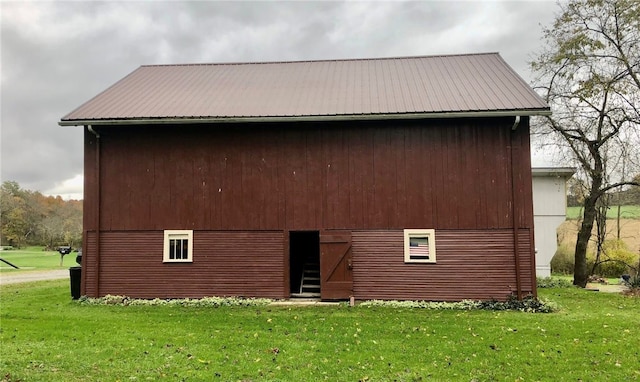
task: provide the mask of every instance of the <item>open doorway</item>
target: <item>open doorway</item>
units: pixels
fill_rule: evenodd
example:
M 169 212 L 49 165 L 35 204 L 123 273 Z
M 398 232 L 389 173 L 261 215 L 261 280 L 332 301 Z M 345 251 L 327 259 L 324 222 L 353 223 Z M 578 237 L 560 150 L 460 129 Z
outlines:
M 319 231 L 292 231 L 289 233 L 290 273 L 290 291 L 292 297 L 315 298 L 320 298 L 320 265 L 319 261 L 320 253 L 320 242 Z

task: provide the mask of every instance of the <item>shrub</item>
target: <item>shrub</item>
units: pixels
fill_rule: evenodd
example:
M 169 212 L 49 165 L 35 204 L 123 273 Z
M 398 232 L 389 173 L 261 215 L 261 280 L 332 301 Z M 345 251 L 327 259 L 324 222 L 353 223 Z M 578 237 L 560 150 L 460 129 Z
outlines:
M 532 296 L 528 296 L 522 300 L 518 300 L 515 296 L 511 296 L 505 301 L 490 300 L 488 301 L 479 301 L 465 300 L 458 302 L 443 302 L 421 301 L 401 301 L 393 300 L 389 301 L 377 300 L 365 301 L 357 305 L 360 307 L 366 307 L 379 306 L 397 308 L 411 308 L 435 310 L 497 310 L 501 311 L 508 310 L 513 310 L 534 313 L 548 313 L 558 310 L 555 305 L 547 301 L 542 301 Z
M 555 277 L 548 277 L 544 278 L 537 278 L 537 288 L 570 288 L 574 286 L 571 281 L 564 279 Z
M 637 274 L 632 276 L 629 279 L 629 281 L 623 281 L 623 283 L 631 289 L 640 289 L 640 275 Z
M 364 301 L 357 306 L 362 307 L 383 306 L 397 308 L 413 308 L 435 310 L 472 310 L 476 309 L 487 310 L 515 310 L 533 313 L 549 313 L 557 310 L 553 304 L 545 301 L 541 301 L 531 296 L 519 300 L 514 296 L 510 296 L 507 301 L 478 301 L 466 300 L 455 302 L 409 301 L 401 301 L 393 300 L 389 301 L 377 300 Z M 135 299 L 119 295 L 108 295 L 100 298 L 89 298 L 84 296 L 79 299 L 78 303 L 86 305 L 148 306 L 208 307 L 215 308 L 225 306 L 262 306 L 270 304 L 274 300 L 257 298 L 219 297 L 206 297 L 199 299 Z
M 400 308 L 438 310 L 470 310 L 477 309 L 479 301 L 466 300 L 455 302 L 422 301 L 415 301 L 409 300 L 405 301 L 391 300 L 370 300 L 368 301 L 363 301 L 356 306 L 361 307 L 368 307 L 379 306 L 396 308 Z
M 575 252 L 573 248 L 566 244 L 561 244 L 563 245 L 559 246 L 550 263 L 552 273 L 565 274 L 572 274 L 574 270 L 574 258 Z
M 617 239 L 613 239 L 611 240 L 606 240 L 603 244 L 603 253 L 600 259 L 601 263 L 596 266 L 594 273 L 605 277 L 619 277 L 623 274 L 627 274 L 632 273 L 633 266 L 638 265 L 638 255 L 629 250 L 624 241 Z M 588 268 L 592 270 L 595 260 L 595 254 L 590 254 L 587 259 Z
M 194 307 L 211 307 L 215 308 L 223 306 L 260 306 L 267 305 L 273 301 L 269 299 L 259 298 L 221 297 L 206 297 L 199 299 L 162 299 L 158 298 L 152 299 L 136 299 L 118 295 L 107 295 L 100 298 L 90 298 L 83 296 L 77 301 L 81 304 L 90 305 L 109 305 L 132 306 L 171 306 Z
M 600 258 L 601 263 L 596 267 L 594 273 L 600 276 L 607 277 L 618 277 L 623 274 L 631 272 L 633 266 L 638 265 L 638 255 L 629 250 L 624 241 L 616 239 L 606 240 L 603 244 L 603 253 Z M 574 270 L 574 249 L 568 245 L 564 244 L 559 247 L 551 261 L 551 267 L 552 273 L 563 274 L 572 274 Z M 592 269 L 595 262 L 595 253 L 591 249 L 587 255 L 587 266 L 590 271 Z
M 558 309 L 550 302 L 542 301 L 532 296 L 529 296 L 519 301 L 515 296 L 511 296 L 505 301 L 497 301 L 493 300 L 480 302 L 478 309 L 489 310 L 516 310 L 524 312 L 537 313 L 550 313 Z

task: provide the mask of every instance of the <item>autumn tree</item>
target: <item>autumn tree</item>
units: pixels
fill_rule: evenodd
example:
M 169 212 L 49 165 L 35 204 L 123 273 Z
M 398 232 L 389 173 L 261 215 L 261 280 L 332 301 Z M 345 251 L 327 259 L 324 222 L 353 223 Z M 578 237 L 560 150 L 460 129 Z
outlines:
M 535 131 L 543 141 L 564 149 L 575 161 L 587 188 L 582 201 L 583 218 L 578 232 L 575 253 L 574 284 L 582 287 L 586 286 L 588 275 L 586 253 L 601 199 L 609 191 L 620 187 L 640 184 L 626 177 L 631 169 L 621 171 L 619 158 L 625 154 L 628 160 L 623 161 L 629 166 L 638 162 L 640 119 L 640 2 L 633 0 L 572 0 L 567 3 L 559 3 L 560 11 L 551 27 L 543 29 L 544 48 L 530 64 L 537 77 L 534 86 L 551 106 L 553 114 L 538 121 Z
M 11 181 L 5 181 L 0 188 L 0 203 L 2 243 L 18 247 L 26 244 L 43 245 L 53 250 L 57 245 L 69 245 L 73 247 L 80 246 L 82 239 L 82 201 L 73 200 L 65 201 L 60 197 L 46 196 L 36 191 L 21 189 L 18 183 Z
M 82 223 L 82 204 L 78 201 L 65 201 L 60 197 L 44 196 L 40 194 L 40 204 L 44 206 L 44 216 L 40 223 L 40 232 L 42 241 L 49 249 L 55 249 L 56 245 L 62 244 L 74 247 L 81 241 Z
M 37 228 L 38 217 L 31 200 L 31 195 L 28 191 L 21 189 L 17 182 L 9 181 L 5 181 L 0 188 L 0 210 L 1 232 L 3 240 L 9 244 L 14 246 L 19 247 L 26 243 L 35 236 Z

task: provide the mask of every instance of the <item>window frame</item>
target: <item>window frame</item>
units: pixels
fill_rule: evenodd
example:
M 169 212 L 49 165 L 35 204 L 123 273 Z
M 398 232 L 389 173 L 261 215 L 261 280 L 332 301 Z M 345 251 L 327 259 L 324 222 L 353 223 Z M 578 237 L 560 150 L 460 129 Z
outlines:
M 435 229 L 404 229 L 404 263 L 421 263 L 423 264 L 428 263 L 436 263 L 436 248 Z M 411 258 L 410 251 L 410 239 L 416 237 L 427 237 L 428 243 L 428 252 L 429 259 L 419 259 Z
M 164 230 L 163 260 L 163 263 L 189 263 L 193 262 L 193 230 Z M 170 241 L 173 239 L 184 239 L 188 240 L 187 245 L 187 257 L 179 259 L 170 259 Z

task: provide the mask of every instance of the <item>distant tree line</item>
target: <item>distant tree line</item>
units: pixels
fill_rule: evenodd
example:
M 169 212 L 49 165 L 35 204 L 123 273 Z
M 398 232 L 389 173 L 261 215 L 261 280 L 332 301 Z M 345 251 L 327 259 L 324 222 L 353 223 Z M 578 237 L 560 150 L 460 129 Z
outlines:
M 640 187 L 636 186 L 628 186 L 613 190 L 606 193 L 607 199 L 610 206 L 640 205 Z M 569 207 L 583 206 L 584 200 L 588 192 L 586 183 L 574 177 L 569 180 L 568 184 L 567 203 Z M 640 183 L 640 173 L 633 178 L 634 182 Z
M 1 234 L 0 241 L 2 246 L 12 246 L 18 248 L 28 245 L 40 245 L 52 249 L 62 245 L 67 245 L 77 248 L 82 245 L 82 214 L 83 202 L 76 200 L 65 201 L 59 196 L 46 196 L 37 191 L 22 189 L 16 181 L 4 181 L 0 189 L 0 206 Z

